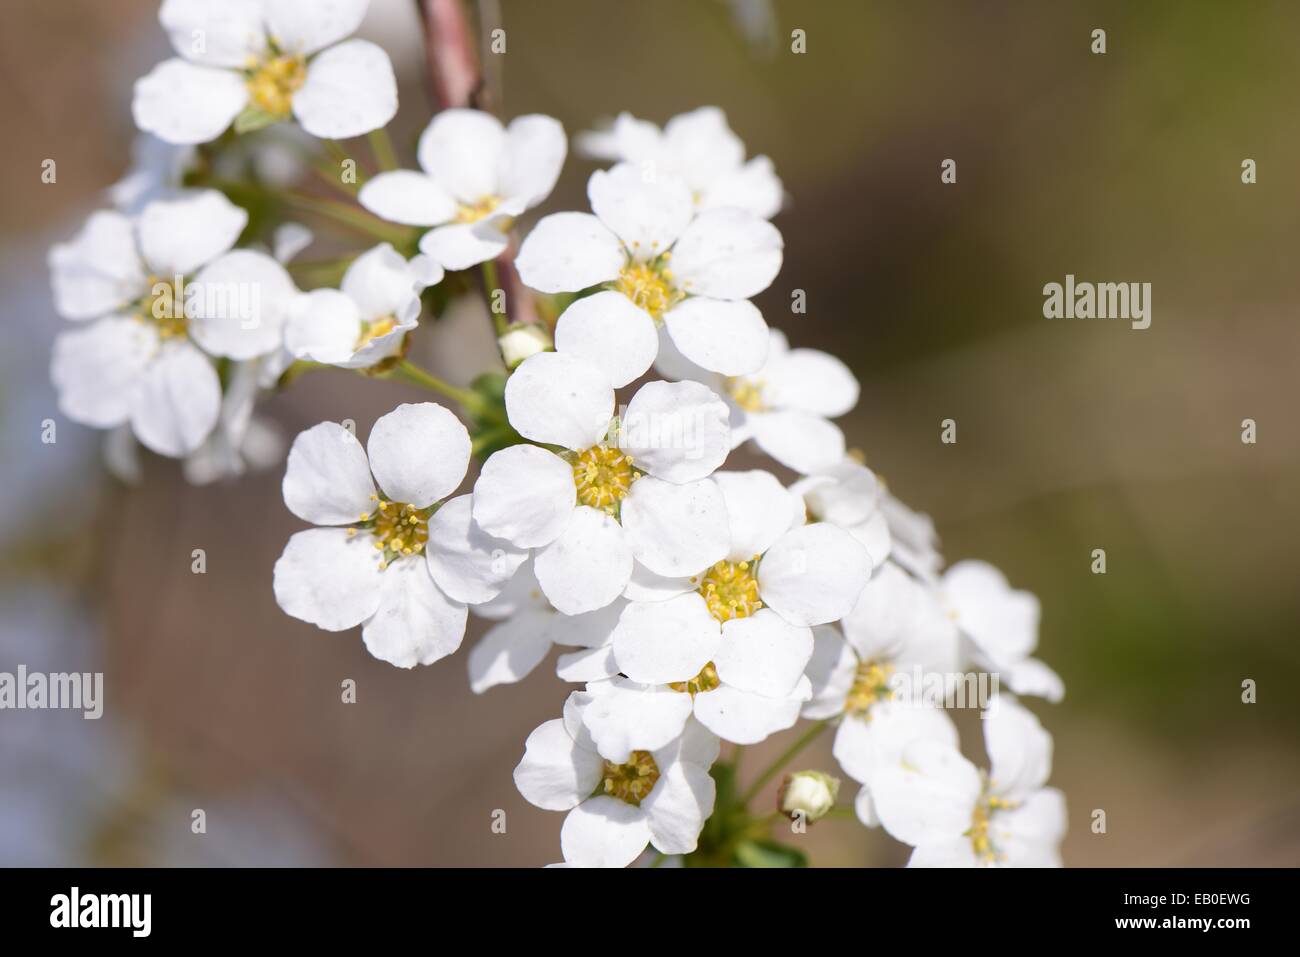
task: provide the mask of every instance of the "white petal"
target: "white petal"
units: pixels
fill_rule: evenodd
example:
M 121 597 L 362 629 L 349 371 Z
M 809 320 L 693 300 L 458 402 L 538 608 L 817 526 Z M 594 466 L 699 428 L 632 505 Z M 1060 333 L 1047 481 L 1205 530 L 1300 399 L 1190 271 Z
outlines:
M 758 469 L 744 472 L 724 471 L 716 473 L 713 478 L 723 493 L 727 507 L 731 541 L 728 557 L 730 561 L 745 561 L 765 553 L 788 531 L 803 521 L 802 504 L 770 473 Z
M 663 151 L 674 159 L 674 168 L 679 169 L 694 189 L 701 189 L 713 181 L 731 177 L 743 162 L 745 150 L 740 138 L 729 128 L 724 112 L 717 107 L 705 106 L 673 117 L 665 125 L 663 133 Z
M 538 353 L 525 360 L 506 381 L 505 402 L 510 424 L 525 438 L 574 450 L 584 450 L 597 444 L 606 436 L 614 409 L 614 393 L 608 379 L 600 369 L 581 359 L 560 353 Z
M 967 560 L 956 563 L 943 574 L 942 588 L 945 598 L 957 615 L 958 626 L 997 664 L 1009 663 L 1028 656 L 1036 646 L 1040 609 L 1038 599 L 1029 592 L 1012 589 L 1000 571 L 986 562 Z
M 699 573 L 724 557 L 730 542 L 726 506 L 722 493 L 712 481 L 706 480 L 678 486 L 650 476 L 644 476 L 633 483 L 631 490 L 621 504 L 620 519 L 634 556 L 639 563 L 661 576 L 686 576 Z
M 986 748 L 990 761 L 989 787 L 995 795 L 1013 800 L 1020 799 L 1042 787 L 1050 776 L 1054 743 L 1035 715 L 1008 696 L 1000 695 L 983 715 Z
M 439 226 L 421 237 L 419 249 L 449 271 L 464 270 L 496 258 L 506 251 L 509 241 L 498 219 L 490 218 L 476 222 Z
M 798 486 L 807 502 L 809 510 L 817 519 L 847 528 L 867 521 L 880 511 L 883 489 L 882 483 L 871 470 L 852 460 L 845 459 L 815 476 L 801 481 Z
M 624 867 L 631 863 L 644 849 L 651 836 L 645 813 L 641 808 L 617 799 L 601 795 L 585 801 L 567 815 L 561 831 L 561 847 L 567 864 L 583 867 Z
M 568 524 L 556 540 L 538 552 L 534 562 L 535 573 L 546 597 L 561 613 L 575 615 L 601 608 L 618 598 L 629 581 L 633 560 L 631 551 L 617 522 L 604 512 L 585 506 L 578 506 L 573 511 Z
M 298 291 L 285 268 L 269 255 L 251 250 L 233 250 L 203 268 L 187 288 L 186 301 L 192 337 L 210 354 L 237 359 L 249 359 L 273 352 L 281 347 L 283 325 L 287 311 Z
M 814 649 L 805 671 L 811 685 L 812 696 L 802 709 L 802 717 L 816 720 L 834 717 L 844 712 L 846 700 L 854 681 L 858 659 L 848 644 L 833 626 L 821 625 L 813 628 Z
M 540 220 L 525 239 L 515 262 L 521 279 L 527 286 L 542 292 L 552 293 L 581 290 L 617 278 L 624 264 L 625 258 L 619 239 L 593 215 L 569 212 L 550 215 Z
M 778 411 L 751 415 L 749 420 L 756 444 L 776 461 L 801 474 L 813 474 L 832 467 L 843 459 L 845 454 L 845 440 L 841 429 L 833 423 L 810 413 L 795 411 Z
M 425 551 L 430 573 L 440 588 L 454 600 L 472 604 L 486 602 L 497 596 L 528 556 L 528 550 L 511 546 L 507 541 L 487 534 L 472 519 L 472 495 L 462 495 L 445 502 L 429 520 L 429 536 Z
M 317 528 L 299 532 L 291 537 L 274 568 L 274 591 L 278 605 L 290 615 L 329 631 L 341 631 L 357 626 L 372 616 L 379 605 L 381 576 L 378 556 L 367 537 L 350 537 L 346 530 Z
M 576 491 L 572 467 L 553 453 L 532 445 L 516 445 L 494 453 L 486 462 L 474 487 L 473 514 L 475 521 L 488 533 L 526 548 L 547 545 L 558 537 L 567 525 L 576 502 Z
M 474 647 L 467 658 L 471 690 L 477 695 L 497 685 L 518 682 L 531 673 L 546 656 L 552 646 L 546 631 L 551 614 L 539 611 L 527 611 L 506 620 L 492 627 Z
M 813 652 L 813 636 L 810 628 L 790 625 L 768 609 L 761 609 L 754 616 L 726 621 L 722 628 L 722 641 L 714 660 L 720 680 L 737 689 L 773 698 L 789 696 L 802 676 Z
M 690 680 L 698 675 L 705 665 L 713 659 L 722 641 L 720 626 L 709 612 L 704 600 L 698 593 L 693 592 L 661 602 L 628 604 L 614 633 L 614 652 L 620 668 L 631 680 L 649 684 L 663 684 Z
M 503 198 L 520 199 L 527 209 L 541 203 L 553 189 L 567 154 L 567 141 L 562 125 L 552 117 L 536 114 L 531 114 L 515 118 L 507 129 L 507 141 L 500 178 L 500 192 Z
M 673 381 L 687 380 L 700 382 L 721 393 L 723 389 L 723 375 L 704 369 L 685 357 L 677 347 L 665 326 L 658 328 L 659 348 L 654 364 L 655 369 L 663 378 Z M 736 443 L 733 439 L 733 448 Z
M 250 57 L 259 57 L 266 51 L 266 33 L 263 23 L 263 0 L 226 0 L 218 5 L 207 0 L 164 0 L 159 11 L 159 22 L 167 33 L 177 53 L 195 63 L 239 69 L 247 65 Z
M 646 813 L 654 846 L 663 854 L 688 854 L 696 849 L 699 835 L 708 817 L 712 814 L 716 795 L 716 786 L 708 772 L 703 768 L 684 763 L 671 766 L 664 770 L 651 793 L 642 802 L 641 807 Z
M 694 212 L 690 191 L 682 180 L 647 166 L 622 163 L 607 171 L 597 170 L 588 182 L 588 194 L 593 212 L 622 242 L 632 256 L 639 259 L 653 259 L 669 249 L 691 222 Z
M 293 111 L 303 129 L 314 136 L 327 139 L 345 139 L 384 127 L 396 115 L 398 101 L 396 82 L 391 62 L 382 48 L 363 40 L 349 40 L 325 51 L 311 61 L 304 84 L 292 97 Z
M 724 684 L 713 690 L 695 695 L 695 716 L 701 723 L 724 739 L 739 744 L 758 743 L 772 734 L 793 726 L 798 720 L 801 703 L 799 694 L 783 698 L 771 698 L 751 693 Z M 806 690 L 806 679 L 802 682 Z
M 871 560 L 865 549 L 845 531 L 826 523 L 815 523 L 790 530 L 765 554 L 759 566 L 759 587 L 763 602 L 792 624 L 815 625 L 840 619 L 851 610 L 871 574 Z
M 638 563 L 634 563 L 632 575 L 624 595 L 628 600 L 640 602 L 657 602 L 696 590 L 697 582 L 693 581 L 691 576 L 675 577 L 657 575 Z
M 512 616 L 533 611 L 540 611 L 552 617 L 556 614 L 542 594 L 534 573 L 531 560 L 525 562 L 503 589 L 500 595 L 488 602 L 473 606 L 472 610 L 476 616 L 491 620 L 503 620 Z
M 929 738 L 917 738 L 905 746 L 901 764 L 880 769 L 873 777 L 872 797 L 883 827 L 895 839 L 914 846 L 952 839 L 965 833 L 970 827 L 981 784 L 978 770 L 952 746 Z
M 471 440 L 463 424 L 450 411 L 435 403 L 426 402 L 415 404 L 403 404 L 376 420 L 367 444 L 371 470 L 379 486 L 390 499 L 424 508 L 444 498 L 456 489 L 464 477 L 471 453 Z
M 727 176 L 712 184 L 704 193 L 700 203 L 703 208 L 738 207 L 764 219 L 770 219 L 780 211 L 784 200 L 784 187 L 776 174 L 771 160 L 765 156 L 758 156 L 745 163 L 740 171 Z
M 788 409 L 799 410 L 830 418 L 845 414 L 856 405 L 860 391 L 858 382 L 848 367 L 836 357 L 814 349 L 793 349 L 769 362 L 763 373 L 763 393 L 765 402 L 773 409 Z
M 618 676 L 619 672 L 611 647 L 598 647 L 596 648 L 584 648 L 577 651 L 560 655 L 557 660 L 556 674 L 561 680 L 569 682 L 590 682 L 606 680 Z
M 975 853 L 973 844 L 969 836 L 960 836 L 953 838 L 931 841 L 916 847 L 907 864 L 908 868 L 973 868 L 979 866 L 980 862 Z
M 1066 833 L 1068 821 L 1064 795 L 1056 788 L 1046 788 L 1029 795 L 1020 806 L 994 814 L 990 822 L 990 835 L 995 849 L 1002 855 L 1007 866 L 1018 867 L 1061 867 L 1058 846 Z
M 203 190 L 186 194 L 174 200 L 159 200 L 149 203 L 141 213 L 138 225 L 142 255 L 154 274 L 169 280 L 176 275 L 187 275 L 231 248 L 247 224 L 248 214 L 216 190 Z
M 402 315 L 426 284 L 424 280 L 429 277 L 420 275 L 414 262 L 409 262 L 387 243 L 381 243 L 362 254 L 348 267 L 340 286 L 340 290 L 356 302 L 363 318 L 369 320 Z
M 366 209 L 387 221 L 413 226 L 433 226 L 451 221 L 456 215 L 456 201 L 427 174 L 404 169 L 380 173 L 365 182 L 358 194 L 358 202 Z
M 870 786 L 877 774 L 888 768 L 898 767 L 903 760 L 906 749 L 913 741 L 924 738 L 957 749 L 959 736 L 951 720 L 943 710 L 903 702 L 886 700 L 875 703 L 866 716 L 850 715 L 845 717 L 837 731 L 833 746 L 833 754 L 847 775 Z
M 674 483 L 690 482 L 705 478 L 723 463 L 730 451 L 729 414 L 726 404 L 710 389 L 698 383 L 653 381 L 641 387 L 627 405 L 620 424 L 620 444 L 632 457 L 637 467 L 655 476 Z
M 277 261 L 286 266 L 315 241 L 315 233 L 308 227 L 300 223 L 286 221 L 275 228 L 272 238 L 272 255 Z
M 950 672 L 956 670 L 959 644 L 956 630 L 930 590 L 892 564 L 885 564 L 864 587 L 855 605 L 842 622 L 845 636 L 864 660 L 888 661 L 902 671 L 918 664 L 925 672 Z
M 322 422 L 298 435 L 290 450 L 282 488 L 284 500 L 291 512 L 305 521 L 323 525 L 342 525 L 356 523 L 362 515 L 374 511 L 375 490 L 364 450 L 351 431 L 334 422 Z
M 188 342 L 166 343 L 146 369 L 131 397 L 131 422 L 134 433 L 144 445 L 160 455 L 180 457 L 196 450 L 214 429 L 220 413 L 221 384 L 211 361 Z
M 56 310 L 65 318 L 77 320 L 99 317 L 125 306 L 148 292 L 143 265 L 137 252 L 134 228 L 130 219 L 115 211 L 97 211 L 90 216 L 80 232 L 68 243 L 54 244 L 48 258 Z
M 694 295 L 664 314 L 664 323 L 675 347 L 689 361 L 702 368 L 727 376 L 739 376 L 754 373 L 762 367 L 769 345 L 768 328 L 759 310 L 747 300 L 730 301 Z
M 515 783 L 522 796 L 535 806 L 548 810 L 567 810 L 580 804 L 599 784 L 604 762 L 595 752 L 579 747 L 565 729 L 564 720 L 552 719 L 535 729 L 528 737 L 523 758 L 513 773 Z
M 555 644 L 577 646 L 589 648 L 605 647 L 611 645 L 614 632 L 626 602 L 621 598 L 610 604 L 597 610 L 576 615 L 551 614 L 548 633 Z
M 1065 690 L 1061 678 L 1046 664 L 1034 658 L 1025 658 L 1006 667 L 1006 681 L 1011 690 L 1020 695 L 1042 697 L 1053 703 L 1058 703 L 1063 699 Z
M 499 194 L 498 176 L 506 146 L 506 134 L 500 122 L 491 114 L 477 110 L 453 108 L 445 110 L 438 114 L 421 135 L 418 147 L 418 156 L 421 167 L 444 189 L 458 200 L 468 205 Z
M 727 300 L 747 299 L 767 288 L 780 270 L 783 254 L 783 240 L 778 230 L 768 222 L 735 207 L 703 211 L 687 228 L 673 250 L 673 271 L 676 282 L 689 294 Z
M 343 39 L 357 30 L 367 11 L 369 0 L 265 0 L 267 29 L 281 50 L 294 53 L 311 54 Z
M 284 328 L 285 347 L 298 359 L 338 365 L 348 362 L 355 354 L 355 348 L 363 330 L 361 314 L 354 300 L 338 290 L 325 288 L 301 294 L 292 298 L 287 306 Z
M 624 679 L 615 679 L 606 691 L 596 696 L 582 713 L 582 719 L 603 758 L 617 764 L 629 762 L 633 750 L 653 751 L 664 747 L 680 736 L 692 710 L 691 695 L 662 688 L 638 684 Z
M 686 723 L 681 735 L 667 746 L 654 752 L 654 757 L 661 769 L 677 762 L 685 762 L 706 770 L 712 767 L 719 757 L 721 744 L 719 738 L 697 721 L 691 720 Z
M 869 828 L 875 828 L 880 826 L 880 821 L 874 805 L 869 787 L 861 786 L 855 798 L 854 807 L 856 816 L 863 825 Z
M 151 326 L 132 318 L 112 317 L 97 321 L 87 327 L 61 333 L 55 338 L 50 373 L 57 392 L 60 410 L 72 420 L 98 428 L 106 428 L 126 422 L 130 415 L 132 399 L 159 347 L 159 338 Z
M 467 616 L 466 606 L 448 598 L 438 589 L 430 577 L 424 560 L 414 556 L 391 563 L 382 573 L 378 608 L 373 616 L 363 625 L 362 636 L 367 649 L 374 657 L 399 667 L 410 668 L 417 664 L 428 665 L 456 651 L 463 640 Z
M 247 104 L 249 94 L 242 76 L 233 70 L 195 65 L 174 57 L 161 63 L 134 84 L 132 107 L 136 127 L 172 144 L 196 144 L 209 142 L 222 134 Z
M 621 388 L 643 375 L 654 361 L 659 342 L 653 319 L 621 293 L 606 290 L 577 300 L 560 315 L 555 330 L 555 343 L 557 351 L 581 358 L 603 370 L 615 388 Z

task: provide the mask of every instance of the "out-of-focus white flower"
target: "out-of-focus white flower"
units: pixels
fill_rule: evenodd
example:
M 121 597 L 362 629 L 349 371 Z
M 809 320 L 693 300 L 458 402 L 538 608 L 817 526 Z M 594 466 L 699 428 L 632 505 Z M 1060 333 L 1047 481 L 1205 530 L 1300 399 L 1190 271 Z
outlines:
M 890 558 L 922 581 L 936 582 L 943 563 L 943 557 L 939 550 L 939 541 L 933 520 L 929 515 L 916 512 L 884 488 L 879 505 L 887 523 L 890 539 Z
M 1064 686 L 1060 678 L 1049 666 L 1031 656 L 1037 646 L 1040 606 L 1038 599 L 1028 591 L 1013 589 L 999 570 L 986 562 L 967 560 L 956 563 L 944 573 L 940 586 L 941 597 L 961 632 L 972 644 L 972 656 L 978 664 L 999 675 L 1010 689 L 1017 694 L 1042 697 L 1057 703 L 1064 697 Z
M 129 422 L 139 441 L 157 453 L 178 458 L 197 450 L 218 420 L 222 386 L 207 354 L 247 360 L 279 349 L 283 303 L 297 291 L 286 271 L 269 256 L 246 250 L 229 251 L 247 223 L 247 214 L 216 191 L 206 190 L 148 204 L 136 220 L 112 211 L 95 212 L 72 242 L 54 245 L 48 257 L 56 309 L 67 319 L 90 324 L 85 328 L 60 334 L 55 343 L 50 375 L 59 393 L 61 410 L 75 421 L 98 428 L 111 428 Z
M 567 865 L 597 867 L 623 867 L 635 861 L 649 843 L 664 854 L 685 854 L 695 850 L 701 829 L 714 808 L 715 784 L 707 771 L 719 754 L 719 739 L 691 721 L 669 740 L 649 744 L 660 737 L 652 725 L 623 751 L 598 750 L 584 723 L 584 713 L 600 704 L 606 692 L 599 689 L 572 693 L 566 701 L 563 718 L 546 722 L 529 734 L 523 759 L 513 773 L 519 792 L 531 803 L 546 810 L 568 811 L 561 833 L 561 846 Z
M 723 376 L 707 372 L 677 353 L 670 340 L 661 343 L 655 367 L 668 379 L 702 381 L 723 395 L 730 406 L 733 447 L 749 440 L 781 464 L 804 475 L 833 470 L 845 457 L 845 441 L 841 429 L 828 420 L 846 414 L 858 403 L 859 383 L 845 364 L 827 353 L 807 348 L 790 349 L 784 333 L 770 329 L 767 355 L 763 367 L 747 375 Z
M 421 310 L 420 291 L 442 280 L 443 269 L 424 255 L 407 261 L 385 242 L 360 255 L 348 268 L 338 289 L 318 289 L 297 296 L 289 308 L 285 326 L 285 345 L 295 358 L 353 369 L 370 367 L 401 352 L 406 334 L 416 328 Z
M 544 594 L 559 611 L 573 616 L 608 605 L 623 593 L 632 575 L 633 557 L 662 574 L 682 574 L 720 558 L 727 550 L 726 513 L 721 491 L 707 479 L 728 454 L 726 407 L 711 391 L 695 383 L 650 382 L 632 397 L 619 421 L 614 423 L 614 390 L 602 371 L 580 359 L 559 353 L 542 353 L 525 360 L 506 382 L 505 403 L 511 425 L 525 438 L 565 449 L 562 455 L 534 445 L 516 445 L 493 454 L 484 465 L 474 491 L 474 520 L 487 532 L 524 548 L 538 548 L 534 568 Z
M 593 174 L 587 187 L 593 214 L 568 212 L 545 216 L 525 239 L 516 262 L 523 283 L 546 293 L 573 292 L 604 284 L 625 297 L 633 308 L 618 308 L 612 299 L 601 302 L 602 315 L 566 311 L 556 328 L 559 351 L 576 348 L 603 367 L 644 373 L 654 358 L 654 349 L 646 347 L 660 322 L 678 351 L 698 366 L 725 375 L 751 374 L 762 366 L 768 347 L 767 327 L 757 308 L 747 300 L 769 286 L 781 267 L 784 243 L 775 226 L 735 206 L 709 209 L 697 214 L 688 185 L 669 173 L 645 171 L 625 162 Z M 571 335 L 563 326 L 581 320 L 582 330 Z
M 285 503 L 296 516 L 321 527 L 294 534 L 273 569 L 276 601 L 289 614 L 331 632 L 362 626 L 362 637 L 371 655 L 400 667 L 429 664 L 455 651 L 463 641 L 468 602 L 487 600 L 497 594 L 527 555 L 473 527 L 467 495 L 442 502 L 462 482 L 472 447 L 466 429 L 450 412 L 435 403 L 403 404 L 376 421 L 365 450 L 350 431 L 335 423 L 323 422 L 299 435 L 292 446 L 283 485 Z
M 770 159 L 763 155 L 745 161 L 745 146 L 728 125 L 724 112 L 716 107 L 703 107 L 671 118 L 662 130 L 652 123 L 621 112 L 609 128 L 580 134 L 576 140 L 579 151 L 592 158 L 617 162 L 625 161 L 680 177 L 688 185 L 697 208 L 738 207 L 767 220 L 780 211 L 784 191 Z
M 145 132 L 136 136 L 132 144 L 132 165 L 124 177 L 109 187 L 108 196 L 115 208 L 129 215 L 137 214 L 151 201 L 164 198 L 181 188 L 184 175 L 194 160 L 195 152 L 194 146 L 171 144 Z
M 839 718 L 832 753 L 848 775 L 863 785 L 855 801 L 859 817 L 869 827 L 878 823 L 871 802 L 871 782 L 881 767 L 896 764 L 904 748 L 916 737 L 930 737 L 957 747 L 957 731 L 943 710 L 898 698 L 890 681 L 894 674 L 918 667 L 926 674 L 952 672 L 958 664 L 959 641 L 957 631 L 929 590 L 892 564 L 885 564 L 867 584 L 851 612 L 842 619 L 843 637 L 830 625 L 814 629 L 815 649 L 806 671 L 812 686 L 812 698 L 803 706 L 803 717 L 815 719 Z
M 514 219 L 546 198 L 553 189 L 568 150 L 563 126 L 550 116 L 532 115 L 518 117 L 505 128 L 492 114 L 468 109 L 450 109 L 436 115 L 419 139 L 417 157 L 423 172 L 400 170 L 381 173 L 366 182 L 357 197 L 366 209 L 387 220 L 407 225 L 433 228 L 421 238 L 420 249 L 449 270 L 462 270 L 495 258 L 505 251 L 509 243 L 507 233 Z
M 878 773 L 872 790 L 882 825 L 893 837 L 914 847 L 909 867 L 970 867 L 977 866 L 1060 867 L 1059 845 L 1067 829 L 1065 801 L 1059 789 L 1043 787 L 1051 772 L 1052 740 L 1033 715 L 1016 702 L 1003 695 L 986 715 L 985 742 L 992 768 L 987 778 L 951 744 L 920 737 L 907 745 L 900 761 Z
M 632 601 L 623 612 L 613 637 L 614 666 L 632 682 L 657 691 L 662 685 L 691 698 L 695 717 L 721 737 L 742 744 L 753 743 L 794 724 L 812 689 L 804 672 L 814 648 L 811 626 L 838 620 L 851 611 L 871 573 L 870 556 L 847 532 L 825 523 L 804 525 L 802 504 L 769 473 L 755 472 L 718 472 L 713 478 L 724 494 L 731 543 L 724 559 L 675 579 L 662 574 L 655 587 L 661 601 Z M 636 722 L 635 706 L 610 718 Z
M 357 39 L 341 42 L 356 30 L 367 10 L 366 0 L 163 0 L 158 17 L 179 56 L 164 61 L 136 82 L 132 107 L 137 127 L 173 144 L 199 144 L 215 139 L 234 123 L 238 132 L 295 117 L 305 131 L 320 138 L 345 139 L 385 126 L 397 112 L 397 85 L 388 55 L 376 44 Z
M 840 785 L 839 779 L 820 771 L 804 770 L 787 776 L 779 793 L 778 806 L 782 812 L 793 817 L 801 817 L 810 823 L 821 819 L 834 807 Z

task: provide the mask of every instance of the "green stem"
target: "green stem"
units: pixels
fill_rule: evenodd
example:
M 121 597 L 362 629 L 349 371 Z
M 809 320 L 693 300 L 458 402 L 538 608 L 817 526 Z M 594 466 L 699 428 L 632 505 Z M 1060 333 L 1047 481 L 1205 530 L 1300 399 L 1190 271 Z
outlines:
M 793 743 L 773 762 L 768 766 L 743 794 L 740 802 L 742 806 L 747 807 L 761 789 L 790 761 L 795 757 L 823 731 L 829 725 L 829 721 L 824 720 L 815 723 L 799 738 Z
M 428 389 L 456 402 L 466 410 L 477 409 L 481 406 L 480 396 L 470 390 L 460 388 L 446 382 L 407 360 L 403 360 L 392 370 L 391 377 Z
M 504 311 L 499 313 L 493 308 L 493 293 L 500 288 L 497 268 L 495 260 L 488 260 L 482 264 L 482 275 L 488 309 L 492 319 L 496 335 L 498 339 L 508 331 L 509 323 L 508 313 Z
M 405 244 L 411 239 L 409 230 L 392 226 L 364 211 L 335 200 L 286 191 L 281 194 L 286 202 L 302 210 L 312 212 L 380 240 L 399 245 Z
M 397 170 L 399 166 L 393 145 L 386 128 L 379 128 L 368 134 L 368 141 L 375 160 L 380 170 L 385 171 Z

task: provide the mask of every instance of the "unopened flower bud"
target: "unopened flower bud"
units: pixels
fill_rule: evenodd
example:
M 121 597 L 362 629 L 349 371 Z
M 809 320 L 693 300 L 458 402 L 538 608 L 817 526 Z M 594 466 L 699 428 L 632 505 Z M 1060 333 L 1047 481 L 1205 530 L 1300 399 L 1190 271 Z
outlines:
M 820 771 L 804 770 L 787 776 L 778 798 L 780 811 L 793 817 L 802 814 L 805 820 L 811 823 L 825 816 L 834 807 L 840 784 L 840 780 Z
M 529 357 L 552 348 L 553 344 L 551 336 L 543 326 L 533 323 L 513 324 L 506 333 L 499 337 L 498 342 L 502 356 L 508 368 L 513 369 Z

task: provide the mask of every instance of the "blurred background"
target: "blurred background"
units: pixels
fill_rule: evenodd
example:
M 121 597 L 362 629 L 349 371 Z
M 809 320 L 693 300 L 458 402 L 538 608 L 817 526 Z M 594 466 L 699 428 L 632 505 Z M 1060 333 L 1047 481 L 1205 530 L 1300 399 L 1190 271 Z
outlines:
M 659 123 L 696 105 L 721 105 L 751 153 L 771 155 L 791 198 L 775 221 L 787 240 L 784 270 L 758 304 L 796 343 L 836 352 L 863 382 L 860 407 L 840 424 L 900 498 L 935 517 L 947 559 L 985 557 L 1044 603 L 1039 655 L 1065 678 L 1068 696 L 1059 706 L 1030 702 L 1057 740 L 1053 783 L 1066 791 L 1072 822 L 1063 853 L 1067 865 L 1275 865 L 1300 863 L 1299 561 L 1300 251 L 1300 127 L 1294 121 L 1300 7 L 1287 3 L 967 3 L 507 0 L 486 5 L 507 32 L 507 53 L 489 62 L 505 117 L 540 111 L 560 118 L 571 135 L 623 110 Z M 356 632 L 331 635 L 281 614 L 271 593 L 271 567 L 299 522 L 282 506 L 279 467 L 229 483 L 193 488 L 174 462 L 148 458 L 134 488 L 105 473 L 98 434 L 61 418 L 47 376 L 50 342 L 57 330 L 43 257 L 51 242 L 68 238 L 130 164 L 130 84 L 169 52 L 151 0 L 19 0 L 0 6 L 1 128 L 6 131 L 0 192 L 0 275 L 5 333 L 0 378 L 0 669 L 104 671 L 107 710 L 97 723 L 68 712 L 0 712 L 0 864 L 214 864 L 537 865 L 558 859 L 561 816 L 531 808 L 510 781 L 528 731 L 557 713 L 568 688 L 542 667 L 526 682 L 475 696 L 467 688 L 465 653 L 408 673 L 370 658 Z M 328 375 L 306 376 L 265 408 L 286 438 L 322 419 L 354 418 L 359 434 L 412 390 L 399 384 Z M 405 156 L 431 113 L 414 2 L 375 0 L 363 33 L 391 51 L 403 86 L 394 135 Z M 1043 284 L 1079 280 L 1151 282 L 1153 325 L 1043 320 Z M 417 360 L 462 383 L 494 359 L 485 320 L 456 309 L 415 343 Z M 906 850 L 850 820 L 827 820 L 797 839 L 820 865 L 900 864 Z M 544 212 L 582 208 L 591 163 L 572 156 Z M 968 753 L 981 755 L 978 721 L 961 724 Z M 799 763 L 833 771 L 828 742 Z M 790 315 L 791 289 L 807 290 L 808 314 Z M 943 418 L 958 421 L 957 445 L 939 443 Z M 191 549 L 207 550 L 207 575 L 191 574 Z M 1092 549 L 1106 549 L 1108 574 L 1091 574 Z M 957 184 L 939 183 L 943 159 L 957 160 Z M 40 183 L 43 159 L 57 159 L 57 184 Z M 1245 417 L 1258 421 L 1258 444 L 1240 442 Z M 1107 53 L 1090 53 L 1092 29 L 1107 30 Z M 1258 162 L 1258 184 L 1241 184 L 1244 158 Z M 357 681 L 357 703 L 341 704 L 340 682 Z M 1258 703 L 1241 703 L 1242 680 L 1258 682 Z M 793 29 L 806 31 L 807 53 L 789 52 Z M 44 419 L 57 421 L 57 443 L 40 443 Z M 196 808 L 206 811 L 207 834 L 190 833 Z M 507 812 L 506 834 L 491 832 L 493 810 Z M 1091 832 L 1094 809 L 1106 811 L 1106 834 Z

